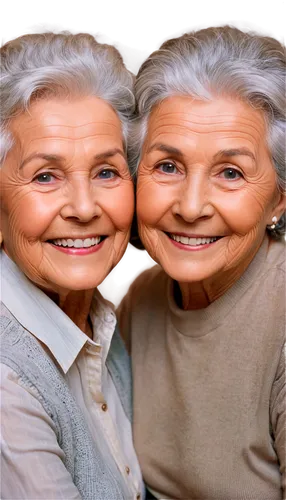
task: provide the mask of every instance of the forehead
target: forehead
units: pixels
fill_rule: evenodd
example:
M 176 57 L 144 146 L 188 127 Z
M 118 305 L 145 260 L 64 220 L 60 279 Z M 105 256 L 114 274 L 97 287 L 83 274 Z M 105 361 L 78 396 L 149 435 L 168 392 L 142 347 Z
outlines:
M 153 142 L 157 140 L 171 139 L 171 136 L 176 136 L 176 141 L 185 142 L 188 138 L 196 142 L 201 141 L 234 139 L 249 142 L 256 148 L 260 142 L 265 142 L 265 121 L 262 112 L 251 107 L 248 104 L 238 100 L 229 98 L 218 98 L 211 101 L 203 101 L 195 100 L 190 97 L 176 96 L 164 100 L 155 108 L 151 114 L 148 126 L 147 138 L 147 142 Z
M 88 97 L 76 100 L 57 99 L 41 100 L 33 103 L 28 111 L 13 119 L 10 128 L 14 138 L 24 146 L 42 139 L 66 139 L 77 140 L 86 139 L 92 137 L 114 137 L 119 138 L 122 142 L 121 122 L 112 107 L 102 100 L 96 97 Z

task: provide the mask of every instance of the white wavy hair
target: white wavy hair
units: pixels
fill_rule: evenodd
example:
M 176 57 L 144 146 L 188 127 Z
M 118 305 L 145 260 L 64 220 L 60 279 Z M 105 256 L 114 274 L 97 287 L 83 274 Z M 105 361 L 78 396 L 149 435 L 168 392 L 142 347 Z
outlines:
M 277 181 L 280 191 L 284 193 L 286 188 L 285 169 L 286 128 L 285 123 L 286 100 L 285 91 L 285 47 L 275 39 L 248 32 L 243 32 L 231 26 L 224 26 L 195 31 L 167 41 L 143 63 L 138 73 L 135 84 L 135 95 L 137 103 L 136 117 L 134 122 L 132 148 L 130 157 L 132 170 L 136 172 L 140 159 L 140 154 L 147 130 L 149 116 L 153 108 L 165 98 L 177 95 L 190 96 L 195 99 L 210 100 L 220 96 L 237 97 L 255 108 L 263 111 L 267 126 L 267 141 L 277 175 Z M 269 231 L 274 238 L 285 234 L 285 212 L 274 229 Z
M 126 68 L 120 54 L 116 48 L 110 45 L 98 43 L 92 35 L 83 33 L 73 34 L 66 32 L 56 33 L 48 32 L 46 33 L 26 35 L 8 42 L 1 48 L 0 103 L 0 163 L 2 163 L 13 144 L 13 138 L 9 130 L 9 122 L 14 117 L 28 109 L 30 104 L 36 99 L 43 99 L 51 97 L 78 97 L 95 96 L 102 99 L 112 106 L 121 121 L 125 148 L 128 152 L 129 123 L 135 109 L 135 100 L 133 91 L 134 77 Z

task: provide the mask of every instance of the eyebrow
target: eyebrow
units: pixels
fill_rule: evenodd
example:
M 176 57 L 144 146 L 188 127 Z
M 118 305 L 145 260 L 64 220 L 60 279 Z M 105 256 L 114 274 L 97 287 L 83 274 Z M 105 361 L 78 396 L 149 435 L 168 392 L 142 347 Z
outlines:
M 256 159 L 254 155 L 248 148 L 243 147 L 241 148 L 237 148 L 225 149 L 221 150 L 214 155 L 213 159 L 215 160 L 222 157 L 246 156 L 250 158 L 255 161 Z M 173 155 L 180 157 L 184 156 L 183 152 L 177 148 L 161 143 L 154 143 L 147 151 L 147 155 L 151 152 L 156 149 L 157 150 Z
M 65 158 L 59 155 L 46 154 L 40 153 L 31 154 L 31 155 L 21 162 L 19 169 L 22 169 L 26 164 L 35 159 L 41 159 L 46 161 L 60 164 L 61 163 L 65 160 Z M 118 154 L 121 155 L 126 161 L 126 156 L 122 150 L 118 148 L 113 148 L 115 149 L 110 149 L 96 155 L 92 159 L 96 161 L 106 159 L 114 156 Z
M 181 157 L 183 157 L 184 156 L 182 152 L 177 148 L 161 143 L 154 143 L 154 144 L 150 146 L 151 147 L 147 150 L 147 154 L 148 154 L 154 150 L 156 150 L 155 149 L 163 152 Z
M 256 159 L 254 155 L 248 148 L 242 147 L 243 148 L 227 149 L 221 150 L 217 153 L 214 155 L 214 159 L 217 159 L 221 157 L 226 157 L 243 156 L 247 156 L 251 158 L 251 159 L 255 161 Z

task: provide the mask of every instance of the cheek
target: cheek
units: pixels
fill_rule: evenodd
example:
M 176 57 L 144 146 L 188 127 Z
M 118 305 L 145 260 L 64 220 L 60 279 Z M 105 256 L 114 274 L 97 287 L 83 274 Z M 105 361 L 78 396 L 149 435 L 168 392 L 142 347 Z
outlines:
M 264 230 L 266 226 L 266 220 L 271 207 L 271 197 L 267 198 L 263 196 L 253 188 L 248 188 L 241 192 L 225 194 L 218 200 L 219 211 L 227 224 L 233 231 L 239 235 L 244 235 L 252 231 L 260 228 Z
M 160 255 L 160 242 L 157 231 L 160 221 L 171 205 L 170 200 L 172 199 L 172 195 L 168 188 L 154 182 L 150 177 L 147 176 L 138 180 L 136 202 L 138 228 L 141 239 L 147 251 L 155 261 L 159 263 L 158 254 Z
M 137 218 L 139 224 L 148 225 L 152 226 L 157 224 L 164 215 L 172 206 L 174 197 L 174 190 L 172 186 L 162 185 L 153 181 L 151 177 L 147 176 L 138 180 L 137 191 Z
M 129 231 L 133 217 L 134 213 L 134 186 L 132 181 L 124 181 L 124 184 L 117 188 L 105 194 L 105 209 L 109 217 L 112 221 L 115 228 L 119 231 L 125 232 Z
M 57 211 L 55 204 L 55 200 L 51 200 L 48 195 L 29 191 L 26 189 L 13 190 L 13 196 L 10 196 L 9 200 L 2 204 L 3 226 L 6 221 L 6 229 L 11 234 L 16 233 L 20 236 L 33 240 L 42 235 L 56 215 Z

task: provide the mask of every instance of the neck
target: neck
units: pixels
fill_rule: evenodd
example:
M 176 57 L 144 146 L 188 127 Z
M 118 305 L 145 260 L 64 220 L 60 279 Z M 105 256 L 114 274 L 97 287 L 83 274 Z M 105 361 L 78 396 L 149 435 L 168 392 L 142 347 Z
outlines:
M 205 308 L 223 295 L 238 281 L 253 259 L 259 249 L 259 246 L 245 261 L 235 268 L 220 272 L 216 275 L 200 282 L 182 282 L 178 283 L 174 290 L 175 290 L 175 298 L 178 305 L 185 310 L 195 310 Z
M 179 284 L 180 296 L 181 296 L 179 306 L 185 310 L 193 310 L 205 308 L 220 297 L 241 277 L 234 273 L 232 276 L 224 276 L 220 273 L 218 279 L 206 280 L 199 282 L 184 283 L 180 282 Z
M 47 293 L 50 297 L 77 326 L 87 335 L 92 339 L 92 329 L 89 323 L 89 314 L 94 293 L 94 289 L 89 290 L 71 291 L 64 294 Z

